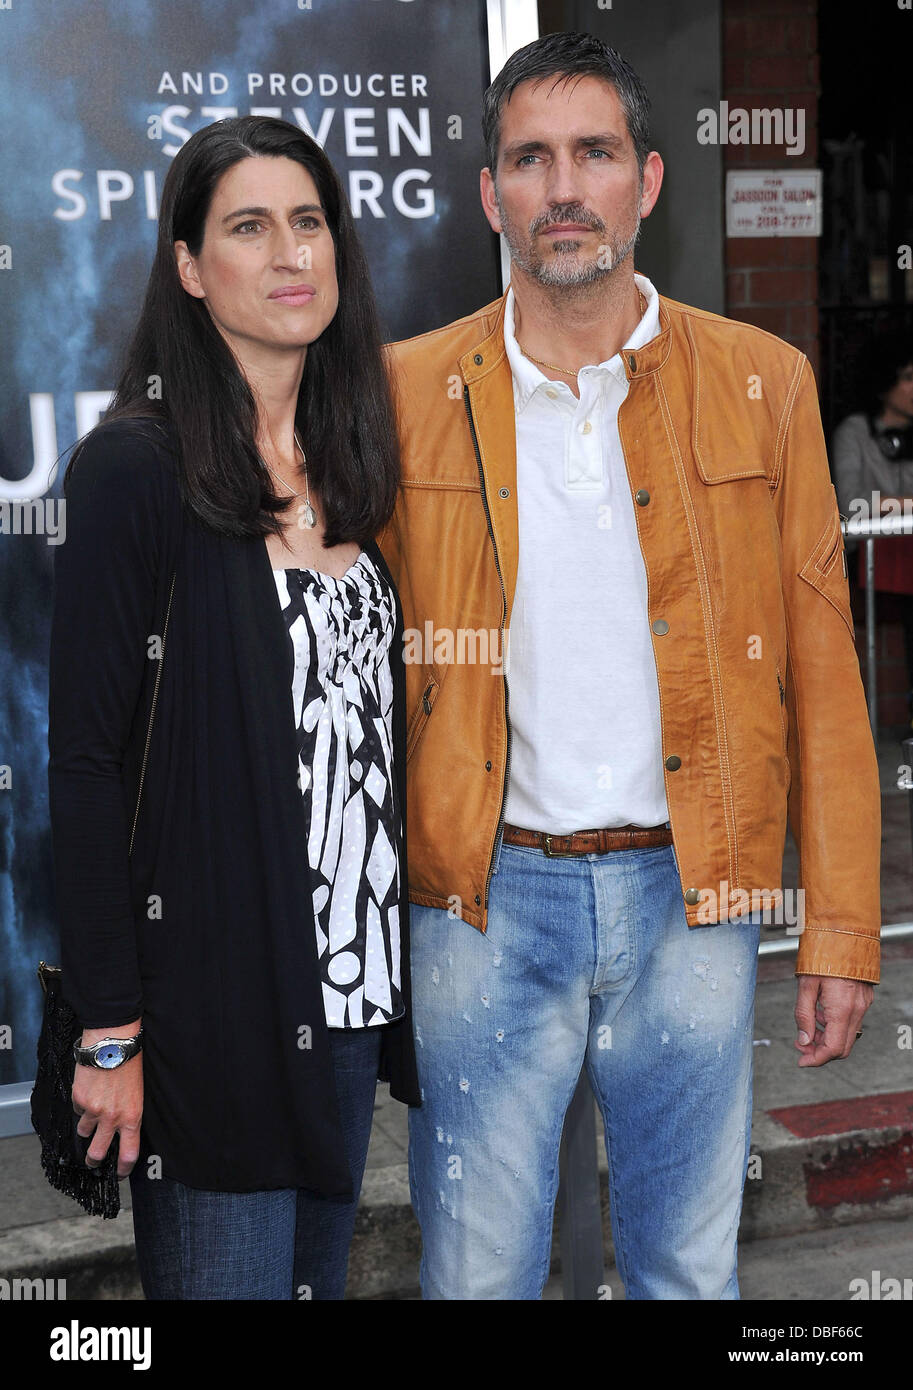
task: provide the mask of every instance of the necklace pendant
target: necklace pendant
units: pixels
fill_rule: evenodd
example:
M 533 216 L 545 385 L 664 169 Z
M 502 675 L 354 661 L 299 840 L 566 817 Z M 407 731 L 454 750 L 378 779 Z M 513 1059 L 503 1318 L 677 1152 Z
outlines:
M 312 529 L 316 527 L 317 523 L 316 513 L 310 503 L 306 502 L 303 507 L 303 518 L 305 527 Z

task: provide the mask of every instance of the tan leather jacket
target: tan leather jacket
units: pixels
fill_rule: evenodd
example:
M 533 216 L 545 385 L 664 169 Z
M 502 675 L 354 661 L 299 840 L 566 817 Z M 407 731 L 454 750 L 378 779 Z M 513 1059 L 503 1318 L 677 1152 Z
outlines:
M 693 926 L 782 901 L 786 922 L 796 919 L 799 900 L 783 899 L 780 885 L 787 812 L 800 853 L 804 913 L 796 972 L 878 981 L 880 919 L 880 792 L 877 766 L 855 646 L 837 501 L 829 473 L 813 374 L 805 355 L 764 331 L 660 297 L 660 332 L 648 345 L 622 356 L 630 387 L 617 419 L 648 583 L 648 608 L 659 687 L 665 787 L 687 921 Z M 482 932 L 509 768 L 509 677 L 500 666 L 499 634 L 509 626 L 518 561 L 514 406 L 511 373 L 503 345 L 503 297 L 471 316 L 391 348 L 403 442 L 403 484 L 395 516 L 379 542 L 399 586 L 408 633 L 407 718 L 408 847 L 411 901 L 451 910 Z M 580 681 L 586 681 L 587 653 L 580 651 Z M 573 708 L 553 715 L 573 720 Z

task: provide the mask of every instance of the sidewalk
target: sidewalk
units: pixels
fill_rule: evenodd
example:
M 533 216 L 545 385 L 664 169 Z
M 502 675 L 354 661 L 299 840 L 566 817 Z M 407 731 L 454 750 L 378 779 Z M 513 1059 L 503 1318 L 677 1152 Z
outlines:
M 899 1047 L 899 1028 L 913 1026 L 913 941 L 885 944 L 883 980 L 865 1026 L 865 1035 L 849 1059 L 820 1069 L 798 1069 L 792 1044 L 794 989 L 791 960 L 760 961 L 756 1008 L 754 1111 L 750 1173 L 746 1188 L 741 1229 L 742 1241 L 913 1213 L 913 1052 Z M 27 1136 L 0 1141 L 0 1277 L 67 1278 L 69 1298 L 139 1298 L 132 1244 L 132 1224 L 126 1211 L 113 1222 L 74 1214 L 74 1205 L 46 1185 L 38 1163 L 37 1139 Z M 405 1109 L 381 1086 L 351 1260 L 349 1297 L 404 1297 L 414 1293 L 420 1249 L 419 1233 L 410 1208 L 406 1160 L 407 1134 Z M 604 1150 L 600 1152 L 605 1228 L 608 1232 Z M 129 1185 L 121 1193 L 129 1202 Z
M 794 1046 L 794 957 L 761 958 L 756 1002 L 754 1104 L 751 1153 L 740 1234 L 741 1242 L 802 1232 L 826 1232 L 848 1224 L 913 1215 L 913 1050 L 903 1045 L 913 1028 L 913 939 L 884 943 L 882 979 L 861 1040 L 849 1059 L 818 1069 L 798 1069 Z M 75 1204 L 48 1188 L 40 1168 L 35 1135 L 0 1140 L 0 1277 L 67 1279 L 68 1298 L 141 1298 L 132 1243 L 132 1223 L 127 1209 L 113 1222 L 75 1214 Z M 408 1198 L 406 1108 L 390 1099 L 386 1087 L 379 1087 L 374 1126 L 350 1263 L 348 1298 L 408 1298 L 416 1295 L 420 1239 Z M 908 796 L 896 788 L 899 743 L 882 742 L 884 922 L 913 920 L 913 878 Z M 784 863 L 784 887 L 795 883 L 795 852 L 789 843 Z M 605 1154 L 600 1151 L 604 1230 L 609 1233 Z M 124 1184 L 121 1199 L 129 1205 L 129 1185 Z M 611 1242 L 607 1234 L 607 1265 L 611 1265 Z

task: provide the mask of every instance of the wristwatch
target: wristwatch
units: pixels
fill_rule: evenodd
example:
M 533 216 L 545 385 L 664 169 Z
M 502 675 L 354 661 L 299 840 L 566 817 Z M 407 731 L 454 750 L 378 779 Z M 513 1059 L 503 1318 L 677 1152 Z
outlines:
M 74 1054 L 76 1063 L 105 1070 L 116 1069 L 135 1056 L 141 1051 L 143 1030 L 142 1025 L 137 1034 L 128 1038 L 105 1038 L 92 1045 L 84 1047 L 74 1044 Z

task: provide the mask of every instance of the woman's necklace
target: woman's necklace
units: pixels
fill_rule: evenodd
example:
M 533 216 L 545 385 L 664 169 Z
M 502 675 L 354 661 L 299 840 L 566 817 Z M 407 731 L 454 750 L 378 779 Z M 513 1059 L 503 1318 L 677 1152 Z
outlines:
M 305 453 L 295 430 L 293 438 L 301 456 L 301 462 L 304 468 L 306 486 L 304 492 L 295 492 L 287 482 L 263 460 L 265 466 L 291 493 L 293 497 L 305 496 L 306 500 L 303 509 L 303 518 L 305 527 L 312 530 L 317 524 L 317 517 L 309 498 L 309 487 Z
M 564 368 L 555 364 L 550 364 L 535 357 L 529 353 L 518 343 L 521 351 L 526 357 L 537 365 L 576 378 L 578 375 L 578 370 L 572 370 Z M 647 304 L 643 294 L 638 287 L 638 291 L 642 315 L 646 313 L 647 308 Z

